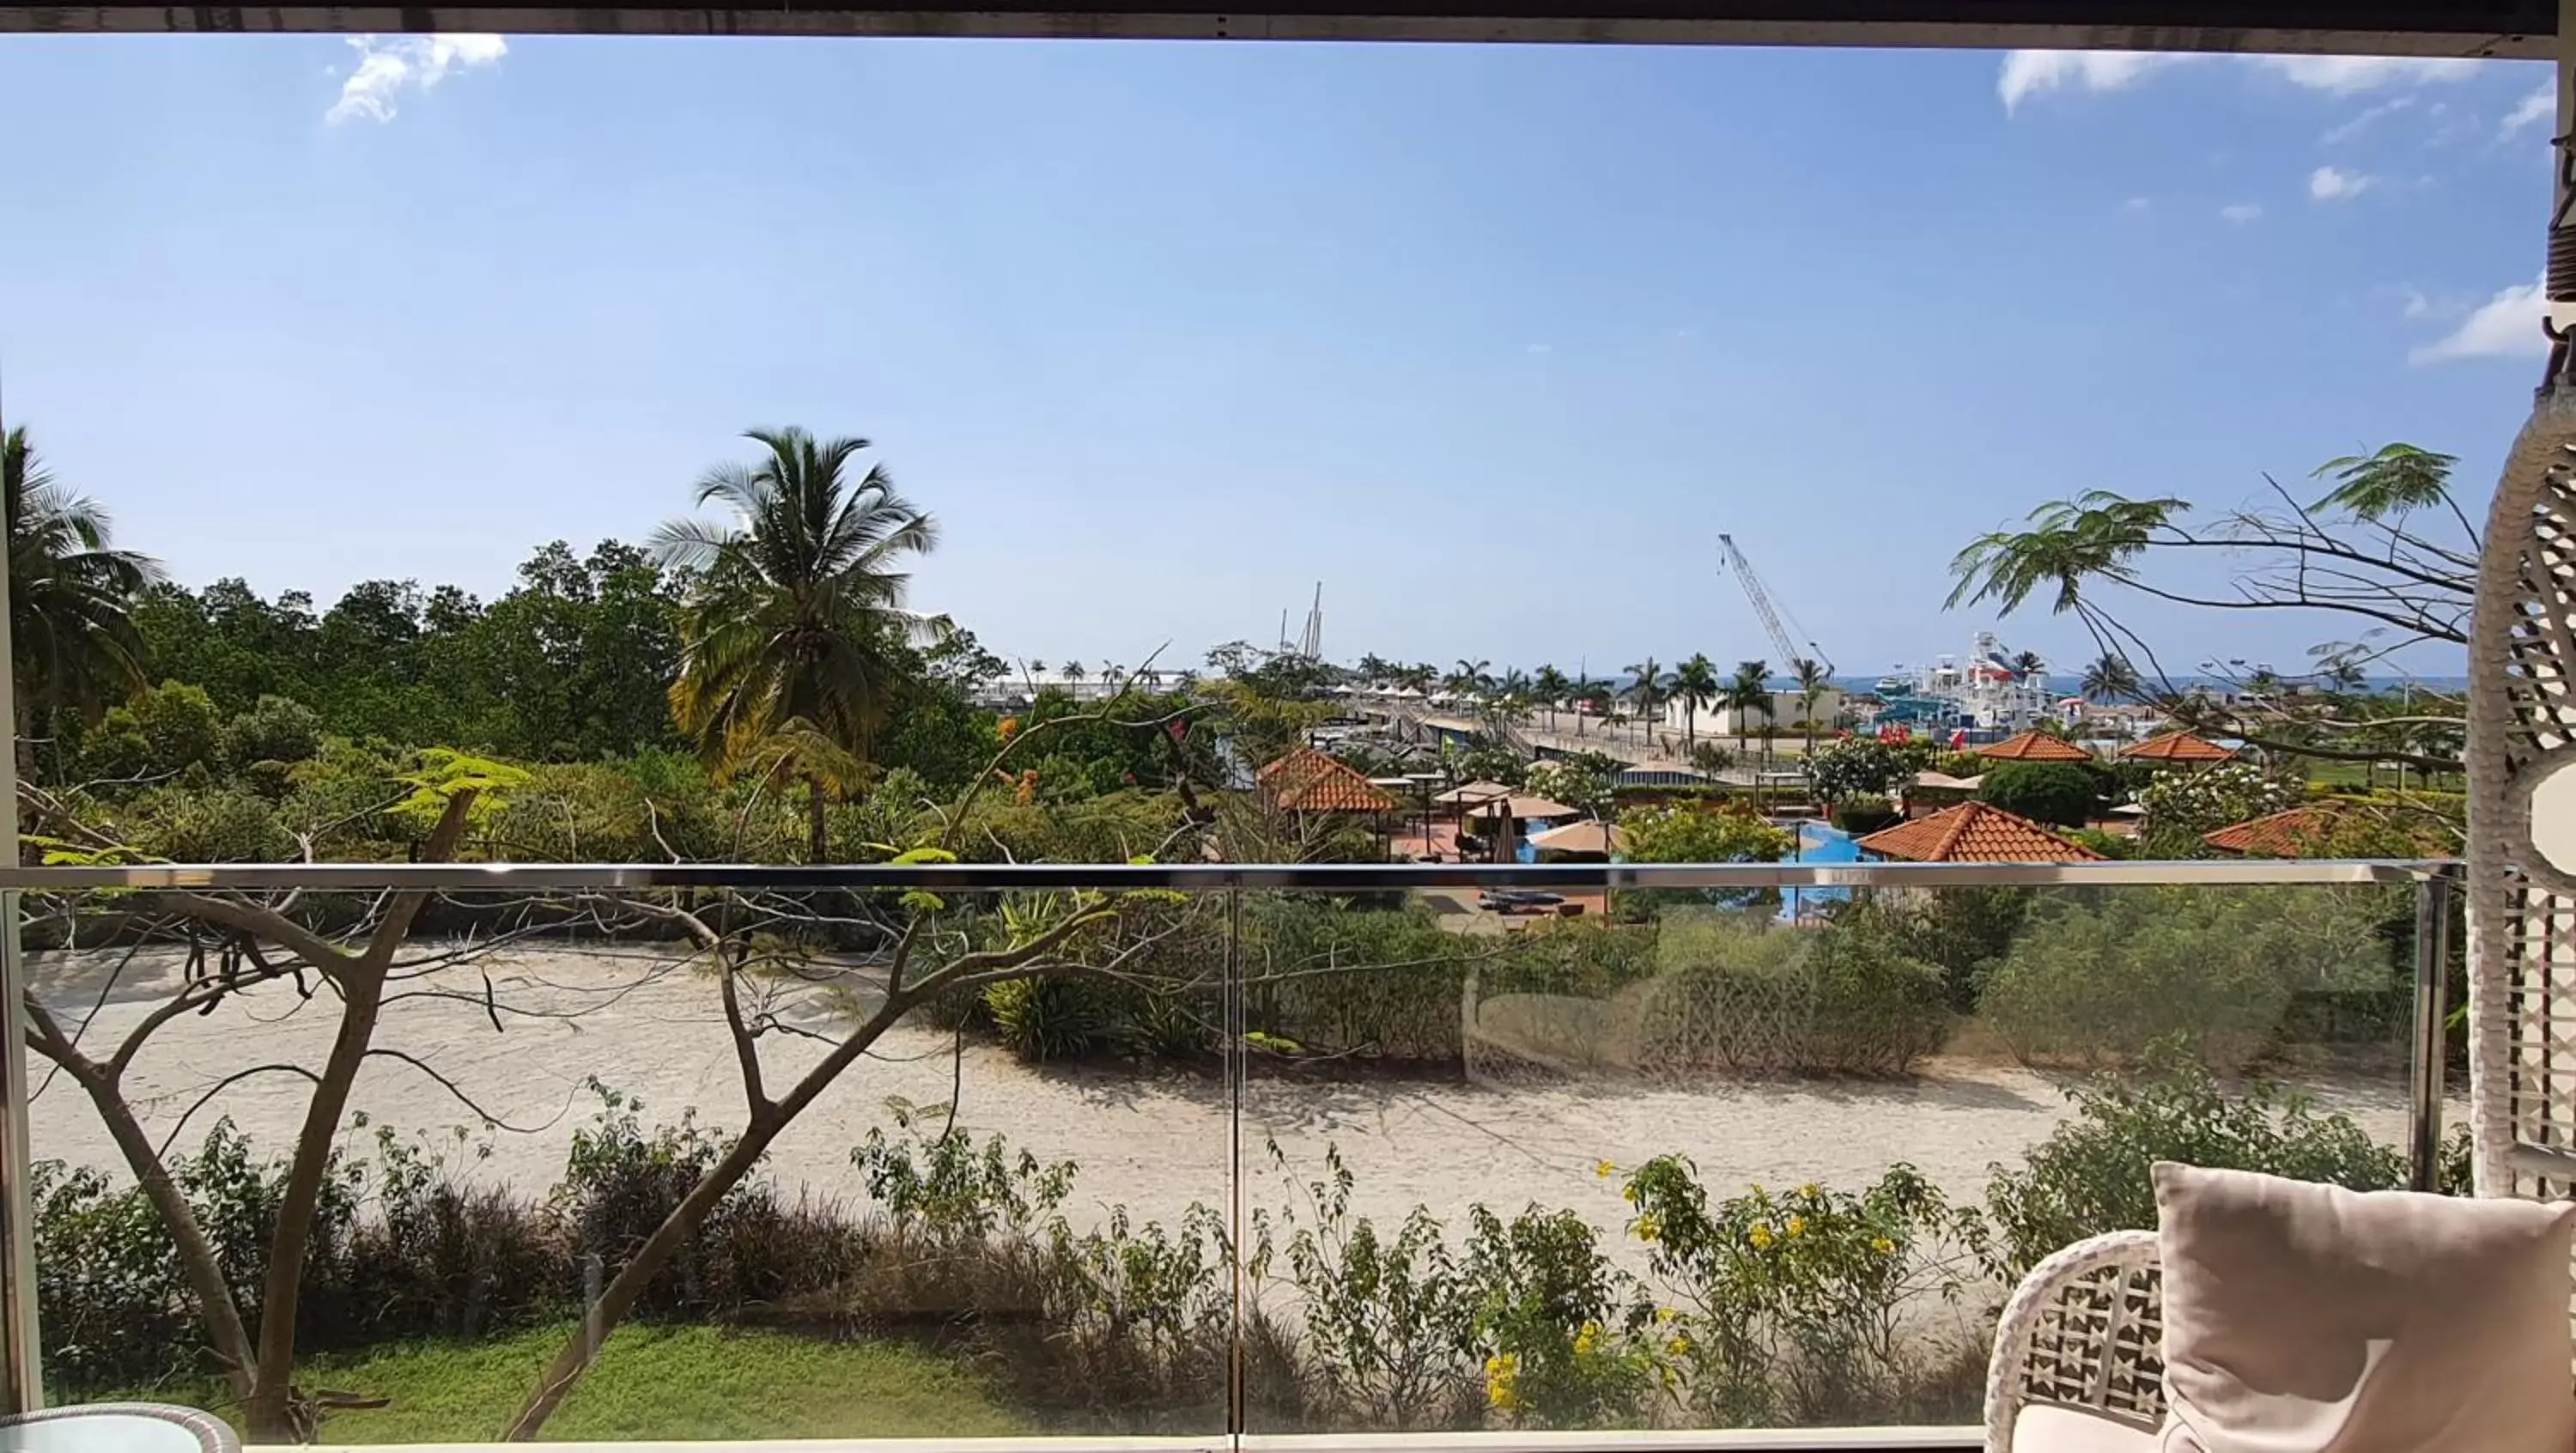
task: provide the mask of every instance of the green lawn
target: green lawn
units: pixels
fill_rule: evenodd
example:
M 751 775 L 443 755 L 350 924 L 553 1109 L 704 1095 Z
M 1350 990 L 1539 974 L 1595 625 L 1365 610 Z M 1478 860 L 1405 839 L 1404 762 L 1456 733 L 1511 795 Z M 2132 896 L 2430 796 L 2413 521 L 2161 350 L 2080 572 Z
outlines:
M 651 1440 L 989 1436 L 1032 1432 L 1029 1421 L 997 1403 L 987 1386 L 954 1360 L 898 1343 L 839 1343 L 777 1333 L 694 1326 L 634 1326 L 618 1331 L 590 1373 L 543 1429 L 547 1439 L 610 1441 Z M 331 1412 L 322 1426 L 322 1442 L 348 1444 L 490 1441 L 498 1436 L 570 1328 L 559 1326 L 482 1341 L 411 1343 L 307 1360 L 298 1380 L 308 1387 L 391 1398 L 387 1408 Z M 163 1387 L 129 1395 L 212 1407 L 212 1390 Z

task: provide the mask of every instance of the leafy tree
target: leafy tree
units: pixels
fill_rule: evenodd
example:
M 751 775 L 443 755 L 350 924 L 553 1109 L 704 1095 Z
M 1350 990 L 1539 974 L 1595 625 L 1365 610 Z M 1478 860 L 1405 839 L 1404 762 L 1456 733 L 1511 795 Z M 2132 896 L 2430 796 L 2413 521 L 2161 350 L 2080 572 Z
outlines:
M 1570 679 L 1551 664 L 1542 666 L 1533 678 L 1532 685 L 1548 715 L 1549 727 L 1553 731 L 1558 710 L 1571 694 L 1573 685 Z
M 1801 761 L 1810 793 L 1820 802 L 1830 806 L 1858 794 L 1888 794 L 1905 770 L 1894 748 L 1872 736 L 1850 736 L 1827 741 L 1807 753 Z
M 1547 759 L 1532 764 L 1525 775 L 1528 792 L 1569 806 L 1596 818 L 1607 812 L 1612 804 L 1621 763 L 1603 754 L 1589 751 L 1562 758 Z
M 1814 751 L 1817 722 L 1815 718 L 1816 708 L 1830 683 L 1824 664 L 1812 658 L 1794 658 L 1790 664 L 1793 676 L 1798 686 L 1801 716 L 1805 731 L 1805 751 Z
M 852 484 L 843 473 L 868 442 L 857 438 L 820 439 L 793 427 L 747 433 L 767 452 L 754 466 L 720 465 L 700 480 L 696 503 L 720 503 L 738 515 L 738 524 L 677 519 L 656 531 L 655 546 L 665 563 L 697 572 L 683 616 L 681 667 L 669 695 L 678 727 L 703 758 L 721 774 L 745 762 L 763 741 L 801 724 L 802 734 L 865 764 L 902 688 L 896 644 L 929 631 L 923 618 L 903 608 L 906 558 L 935 547 L 935 522 L 900 495 L 880 464 Z M 829 773 L 809 751 L 791 767 L 808 785 L 811 860 L 827 855 L 825 806 Z
M 109 709 L 96 732 L 83 745 L 83 764 L 100 775 L 116 777 L 171 776 L 212 762 L 219 755 L 221 722 L 210 697 L 201 687 L 174 681 L 137 693 L 127 704 Z
M 2072 828 L 2086 825 L 2100 800 L 2095 774 L 2076 762 L 2002 762 L 1985 771 L 1978 793 L 1980 800 L 2039 823 Z
M 1696 751 L 1695 719 L 1697 712 L 1717 700 L 1722 687 L 1713 662 L 1703 653 L 1696 653 L 1676 668 L 1670 682 L 1673 693 L 1685 706 L 1686 754 Z
M 2142 835 L 2151 857 L 2191 857 L 2208 855 L 2200 839 L 2206 833 L 2294 807 L 2305 795 L 2304 785 L 2249 762 L 2218 763 L 2198 770 L 2161 772 L 2139 792 L 2138 800 L 2145 813 Z
M 1619 824 L 1627 839 L 1626 857 L 1631 861 L 1645 863 L 1743 863 L 1776 862 L 1790 855 L 1796 846 L 1793 834 L 1747 812 L 1703 810 L 1690 804 L 1666 804 L 1631 809 L 1620 815 Z
M 1746 660 L 1739 663 L 1734 674 L 1724 686 L 1721 701 L 1735 714 L 1739 754 L 1746 748 L 1746 723 L 1752 713 L 1759 712 L 1768 720 L 1772 710 L 1772 699 L 1768 685 L 1768 663 L 1762 660 Z
M 1639 662 L 1628 665 L 1624 670 L 1632 676 L 1634 684 L 1631 689 L 1635 703 L 1636 720 L 1642 725 L 1654 718 L 1657 706 L 1663 699 L 1662 692 L 1665 682 L 1660 663 L 1650 655 Z
M 2430 772 L 2459 772 L 2465 707 L 2457 694 L 2414 689 L 2403 711 L 2386 713 L 2352 690 L 2366 668 L 2423 644 L 2465 649 L 2480 549 L 2479 535 L 2449 486 L 2454 458 L 2400 442 L 2368 454 L 2330 460 L 2313 474 L 2332 487 L 2307 501 L 2266 476 L 2270 502 L 2221 511 L 2207 526 L 2194 522 L 2194 504 L 2178 497 L 2134 498 L 2099 490 L 2040 505 L 2020 523 L 1971 540 L 1954 558 L 1951 606 L 1991 604 L 2006 616 L 2037 599 L 2082 623 L 2101 655 L 2133 662 L 2157 705 L 2195 729 L 2236 736 L 2276 756 L 2405 766 Z M 2115 607 L 2124 594 L 2216 611 L 2297 614 L 2342 623 L 2359 634 L 2313 647 L 2314 669 L 2284 678 L 2259 665 L 2215 663 L 2227 693 L 2194 691 Z M 2211 592 L 2156 568 L 2215 553 L 2230 562 L 2225 589 Z
M 2115 652 L 2105 651 L 2087 666 L 2081 678 L 2079 691 L 2088 700 L 2114 702 L 2136 700 L 2142 688 L 2138 672 L 2126 657 Z
M 110 545 L 111 521 L 98 504 L 58 483 L 35 454 L 23 425 L 0 437 L 0 507 L 6 511 L 9 555 L 9 603 L 17 718 L 14 724 L 22 775 L 32 771 L 31 745 L 40 715 L 58 734 L 67 718 L 94 722 L 106 708 L 143 684 L 141 645 L 130 614 L 135 598 L 160 577 L 157 561 Z

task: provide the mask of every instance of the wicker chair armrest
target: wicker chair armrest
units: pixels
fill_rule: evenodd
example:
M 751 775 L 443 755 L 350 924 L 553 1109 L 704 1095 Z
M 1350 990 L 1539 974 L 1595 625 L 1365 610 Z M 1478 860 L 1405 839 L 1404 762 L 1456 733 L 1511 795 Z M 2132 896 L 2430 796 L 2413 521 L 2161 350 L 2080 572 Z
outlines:
M 2011 1453 L 2014 1426 L 2022 1406 L 2033 1401 L 2056 1403 L 2150 1427 L 2162 1419 L 2161 1308 L 2156 1236 L 2150 1231 L 2121 1231 L 2090 1238 L 2054 1253 L 2034 1267 L 2010 1296 L 1999 1319 L 1989 1368 L 1985 1407 L 1986 1453 Z

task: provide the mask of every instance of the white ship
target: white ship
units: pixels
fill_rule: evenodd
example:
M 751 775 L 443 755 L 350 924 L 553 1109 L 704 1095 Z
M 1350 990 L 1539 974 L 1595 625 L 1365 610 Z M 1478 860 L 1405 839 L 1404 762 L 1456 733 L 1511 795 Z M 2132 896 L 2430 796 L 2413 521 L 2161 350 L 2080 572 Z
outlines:
M 1885 704 L 1875 718 L 1878 724 L 2013 731 L 2021 730 L 2056 714 L 2057 696 L 2051 689 L 2044 661 L 2022 671 L 1992 632 L 1979 632 L 1965 660 L 1944 655 L 1931 666 L 1911 671 L 1901 666 L 1876 684 Z

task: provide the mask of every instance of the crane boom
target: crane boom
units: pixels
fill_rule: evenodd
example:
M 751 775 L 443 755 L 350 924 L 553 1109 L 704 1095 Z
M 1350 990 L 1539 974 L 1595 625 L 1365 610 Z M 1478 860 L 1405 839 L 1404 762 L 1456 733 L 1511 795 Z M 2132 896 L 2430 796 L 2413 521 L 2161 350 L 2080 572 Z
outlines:
M 1782 609 L 1775 606 L 1771 595 L 1750 563 L 1729 534 L 1721 533 L 1718 537 L 1727 562 L 1733 567 L 1740 585 L 1762 624 L 1774 648 L 1786 662 L 1799 656 L 1797 645 L 1788 628 L 1797 625 L 1793 617 L 1784 628 Z M 1807 652 L 1824 668 L 1825 675 L 1830 678 L 1835 672 L 1831 659 L 1813 639 L 1806 639 Z M 1806 635 L 1802 627 L 1797 635 Z

